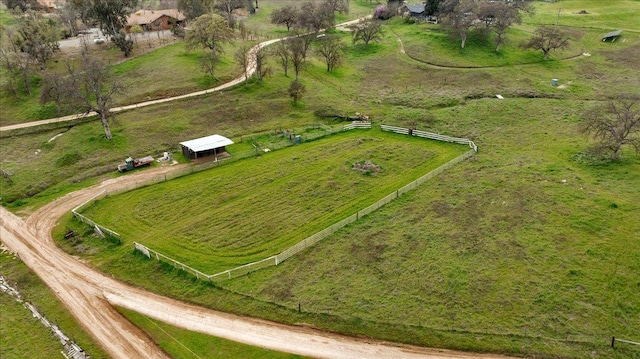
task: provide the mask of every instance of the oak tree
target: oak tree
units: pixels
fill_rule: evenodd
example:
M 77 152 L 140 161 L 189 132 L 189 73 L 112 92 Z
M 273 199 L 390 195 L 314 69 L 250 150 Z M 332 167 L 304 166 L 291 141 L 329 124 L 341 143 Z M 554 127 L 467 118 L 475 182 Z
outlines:
M 138 8 L 139 0 L 71 0 L 71 4 L 81 15 L 81 17 L 84 21 L 97 22 L 103 33 L 109 36 L 119 49 L 128 57 L 133 49 L 133 42 L 126 34 L 125 29 L 127 22 L 127 17 Z
M 588 110 L 583 115 L 584 120 L 581 130 L 592 137 L 597 143 L 591 147 L 592 152 L 598 155 L 606 155 L 615 160 L 619 159 L 621 151 L 624 146 L 629 146 L 634 147 L 636 151 L 640 151 L 640 95 L 623 94 L 609 99 L 604 103 Z
M 344 46 L 340 36 L 338 35 L 328 35 L 322 37 L 318 42 L 317 52 L 324 58 L 327 66 L 327 71 L 329 72 L 333 71 L 334 68 L 340 64 L 344 55 Z
M 210 50 L 206 55 L 202 57 L 202 65 L 205 71 L 213 78 L 215 66 L 222 51 L 222 44 L 230 42 L 234 36 L 233 30 L 228 25 L 227 21 L 219 15 L 215 14 L 205 14 L 192 21 L 190 25 L 191 30 L 187 32 L 186 39 L 188 49 L 201 48 Z
M 288 32 L 294 25 L 298 17 L 298 11 L 296 7 L 290 4 L 283 7 L 274 10 L 271 14 L 271 23 L 279 25 L 285 25 Z
M 475 23 L 477 16 L 476 8 L 478 4 L 473 0 L 445 0 L 439 7 L 442 20 L 441 25 L 448 29 L 451 34 L 459 38 L 461 42 L 461 48 L 464 48 L 467 39 L 467 35 L 470 29 Z
M 537 28 L 532 38 L 525 44 L 525 48 L 531 48 L 543 51 L 545 61 L 548 59 L 549 53 L 553 50 L 565 48 L 569 46 L 569 39 L 565 32 L 555 27 L 549 27 L 544 25 Z
M 18 18 L 15 30 L 15 35 L 12 39 L 15 46 L 25 53 L 39 65 L 42 70 L 46 67 L 46 63 L 59 49 L 60 29 L 57 23 L 51 18 L 45 17 L 37 11 L 29 10 Z
M 366 47 L 371 41 L 381 41 L 382 39 L 383 32 L 380 20 L 367 19 L 363 19 L 353 26 L 353 35 L 352 40 L 354 44 L 361 41 L 362 41 Z

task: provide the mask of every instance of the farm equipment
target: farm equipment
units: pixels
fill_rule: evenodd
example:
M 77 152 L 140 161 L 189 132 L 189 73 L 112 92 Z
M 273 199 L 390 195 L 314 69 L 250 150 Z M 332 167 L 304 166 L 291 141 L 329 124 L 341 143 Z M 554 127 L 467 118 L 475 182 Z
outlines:
M 151 156 L 145 156 L 145 157 L 134 159 L 130 157 L 126 159 L 124 164 L 120 164 L 117 168 L 119 172 L 124 172 L 135 169 L 136 168 L 150 165 L 154 160 L 155 159 Z

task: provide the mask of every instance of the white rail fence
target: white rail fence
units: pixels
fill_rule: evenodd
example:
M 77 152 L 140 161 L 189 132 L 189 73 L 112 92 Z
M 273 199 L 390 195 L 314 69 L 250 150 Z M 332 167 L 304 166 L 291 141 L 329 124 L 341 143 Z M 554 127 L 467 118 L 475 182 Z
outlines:
M 472 149 L 442 165 L 417 179 L 393 192 L 371 205 L 316 233 L 308 237 L 278 254 L 270 257 L 213 274 L 207 274 L 141 244 L 134 241 L 135 249 L 150 259 L 154 258 L 158 261 L 162 261 L 193 275 L 198 279 L 211 282 L 235 278 L 266 267 L 276 266 L 298 253 L 314 245 L 337 231 L 382 207 L 405 193 L 410 191 L 460 162 L 474 155 L 478 148 L 471 140 L 464 138 L 458 138 L 421 131 L 391 126 L 381 125 L 382 130 L 395 132 L 400 134 L 411 135 L 436 140 L 469 145 Z M 125 184 L 118 188 L 103 192 L 72 210 L 73 214 L 82 221 L 100 229 L 119 239 L 119 234 L 93 221 L 78 213 L 79 209 L 90 203 L 107 196 L 126 192 L 144 186 L 166 181 L 192 173 L 201 171 L 219 165 L 214 163 L 207 163 L 161 175 L 148 181 Z M 344 126 L 344 130 L 371 128 L 371 123 L 367 121 L 355 121 Z
M 465 138 L 461 138 L 448 136 L 414 129 L 403 128 L 399 127 L 384 125 L 380 125 L 381 129 L 384 131 L 389 131 L 401 134 L 410 135 L 425 138 L 441 141 L 454 143 L 465 144 L 469 145 L 476 153 L 479 149 L 472 140 Z
M 343 130 L 361 129 L 370 129 L 372 126 L 371 122 L 367 121 L 352 121 L 350 124 L 344 125 Z
M 110 229 L 95 222 L 83 215 L 78 212 L 80 208 L 86 206 L 87 204 L 95 202 L 98 199 L 104 196 L 96 196 L 76 207 L 72 210 L 72 214 L 78 219 L 84 223 L 89 225 L 93 227 L 95 231 L 102 235 L 104 238 L 104 232 L 108 233 L 111 236 L 119 240 L 122 240 L 120 234 Z

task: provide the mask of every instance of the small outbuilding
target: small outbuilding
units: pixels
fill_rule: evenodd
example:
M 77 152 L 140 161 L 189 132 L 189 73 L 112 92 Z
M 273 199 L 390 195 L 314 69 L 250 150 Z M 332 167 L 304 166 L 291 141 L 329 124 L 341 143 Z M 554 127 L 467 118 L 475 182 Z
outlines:
M 603 36 L 602 41 L 605 42 L 609 40 L 611 40 L 611 42 L 615 42 L 618 37 L 619 37 L 623 30 L 617 30 L 608 33 Z
M 210 136 L 204 137 L 179 143 L 182 147 L 182 152 L 184 156 L 192 160 L 208 156 L 216 156 L 216 158 L 223 156 L 228 156 L 225 147 L 234 143 L 233 141 L 220 135 L 215 134 Z

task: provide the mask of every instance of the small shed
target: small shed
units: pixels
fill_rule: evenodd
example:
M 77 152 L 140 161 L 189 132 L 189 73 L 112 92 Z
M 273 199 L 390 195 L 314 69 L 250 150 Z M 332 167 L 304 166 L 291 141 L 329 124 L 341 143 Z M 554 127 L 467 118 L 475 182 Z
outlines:
M 184 156 L 192 160 L 212 155 L 218 157 L 223 154 L 227 153 L 225 147 L 234 143 L 233 141 L 220 135 L 215 134 L 210 136 L 204 137 L 179 143 L 182 147 L 182 152 Z
M 605 42 L 609 40 L 612 42 L 617 41 L 615 40 L 619 37 L 623 30 L 618 30 L 607 33 L 603 36 L 602 41 Z

